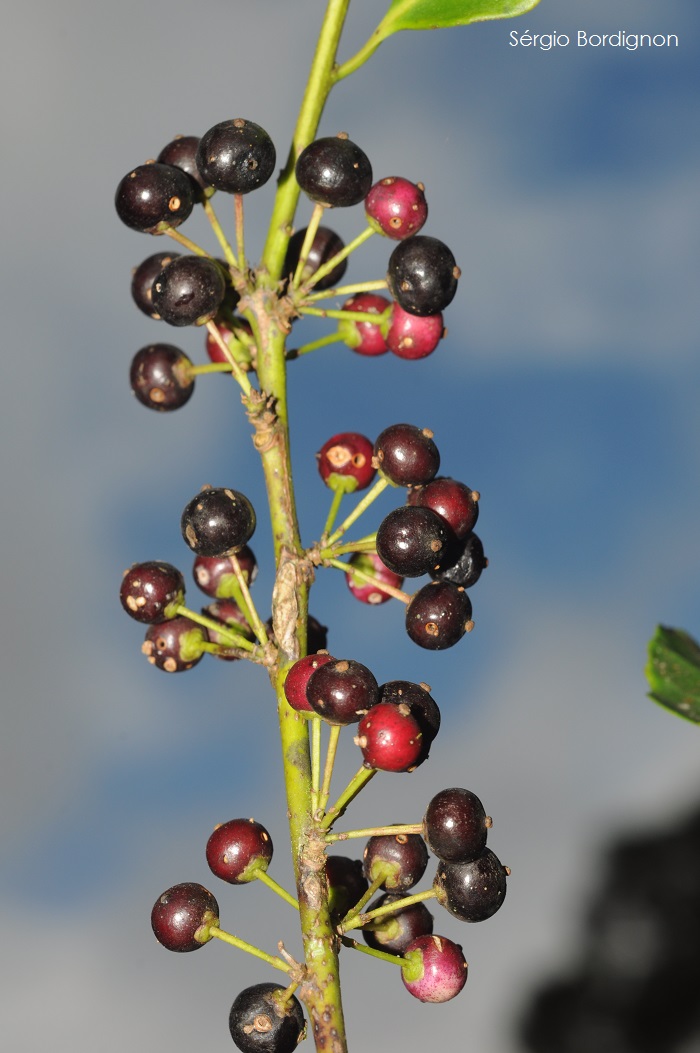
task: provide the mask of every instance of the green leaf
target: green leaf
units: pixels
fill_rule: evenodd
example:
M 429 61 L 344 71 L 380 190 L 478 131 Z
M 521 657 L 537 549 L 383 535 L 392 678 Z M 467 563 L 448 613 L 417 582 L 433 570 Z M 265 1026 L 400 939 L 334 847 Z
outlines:
M 472 22 L 513 17 L 529 12 L 538 4 L 540 0 L 393 0 L 377 31 L 382 39 L 399 30 L 422 30 L 470 24 Z
M 682 718 L 695 723 L 700 723 L 700 644 L 683 630 L 658 626 L 648 646 L 648 659 L 645 672 L 651 690 L 649 697 Z

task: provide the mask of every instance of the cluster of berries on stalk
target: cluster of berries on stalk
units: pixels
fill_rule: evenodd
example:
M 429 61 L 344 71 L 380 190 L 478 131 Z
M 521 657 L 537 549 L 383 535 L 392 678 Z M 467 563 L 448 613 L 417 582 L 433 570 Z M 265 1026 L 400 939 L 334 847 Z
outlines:
M 131 361 L 131 388 L 141 403 L 160 412 L 177 409 L 190 400 L 198 374 L 226 372 L 239 384 L 253 426 L 270 423 L 267 399 L 253 385 L 269 319 L 286 334 L 298 316 L 336 320 L 336 331 L 285 353 L 290 360 L 338 341 L 365 357 L 391 352 L 403 359 L 424 359 L 445 335 L 442 313 L 455 296 L 460 269 L 446 244 L 420 233 L 428 214 L 423 184 L 392 176 L 374 182 L 369 158 L 344 133 L 311 142 L 296 159 L 295 178 L 315 207 L 307 227 L 290 235 L 281 278 L 272 283 L 264 268 L 250 268 L 244 248 L 243 197 L 268 182 L 277 165 L 274 144 L 262 127 L 241 117 L 218 123 L 201 137 L 176 136 L 154 160 L 134 168 L 119 184 L 115 204 L 121 220 L 136 231 L 167 236 L 186 252 L 159 252 L 148 257 L 132 273 L 131 295 L 141 312 L 174 326 L 205 326 L 208 364 L 197 366 L 174 344 L 156 342 L 143 347 Z M 427 684 L 398 680 L 381 684 L 359 660 L 334 658 L 326 649 L 326 628 L 309 616 L 306 655 L 289 664 L 283 686 L 286 703 L 309 726 L 312 819 L 326 846 L 358 836 L 369 836 L 362 861 L 334 854 L 324 860 L 329 907 L 339 944 L 399 964 L 406 989 L 421 1001 L 446 1002 L 466 983 L 467 964 L 459 945 L 433 932 L 433 918 L 423 901 L 433 898 L 459 920 L 475 922 L 491 917 L 504 901 L 507 870 L 485 844 L 490 822 L 477 795 L 463 788 L 444 789 L 431 800 L 421 823 L 334 834 L 333 825 L 376 772 L 409 773 L 425 760 L 440 726 L 440 712 Z M 435 651 L 454 646 L 473 626 L 470 590 L 486 565 L 482 543 L 474 532 L 480 494 L 455 478 L 438 475 L 441 457 L 430 429 L 399 422 L 384 429 L 374 442 L 358 432 L 333 435 L 316 455 L 319 474 L 334 496 L 319 539 L 300 555 L 310 579 L 319 567 L 341 570 L 354 597 L 372 606 L 395 597 L 406 605 L 405 630 L 418 646 Z M 189 670 L 208 652 L 223 660 L 246 659 L 275 670 L 284 654 L 275 619 L 262 620 L 251 593 L 258 566 L 250 545 L 257 517 L 249 498 L 233 487 L 206 486 L 188 502 L 181 517 L 182 538 L 194 556 L 193 578 L 211 602 L 199 611 L 185 606 L 185 579 L 177 568 L 160 560 L 137 563 L 124 573 L 119 596 L 126 613 L 147 627 L 143 650 L 150 663 L 168 673 Z M 196 950 L 215 937 L 239 947 L 287 974 L 287 984 L 259 983 L 245 989 L 234 1001 L 229 1018 L 231 1037 L 242 1051 L 290 1052 L 306 1032 L 302 1007 L 308 971 L 280 945 L 273 956 L 219 928 L 219 903 L 203 885 L 186 881 L 163 892 L 152 909 L 152 927 L 161 945 L 178 953 Z M 274 852 L 268 830 L 252 819 L 235 819 L 216 827 L 206 846 L 206 858 L 213 875 L 234 886 L 259 879 L 297 910 L 300 903 L 267 873 Z M 376 232 L 395 241 L 385 280 L 342 286 L 349 255 Z M 333 765 L 342 728 L 355 724 L 362 767 L 333 804 L 329 805 Z M 384 517 L 376 532 L 349 542 L 348 531 L 386 487 L 404 487 L 407 501 Z M 348 246 L 321 221 L 326 209 L 364 204 L 367 226 Z M 196 205 L 203 208 L 218 242 L 220 255 L 209 254 L 179 230 Z M 235 243 L 227 241 L 211 203 L 215 192 L 234 195 Z M 439 862 L 430 890 L 410 894 L 426 870 L 430 850 Z M 341 500 L 358 491 L 367 491 L 338 525 Z M 430 581 L 410 596 L 403 589 L 405 579 L 429 575 Z M 347 934 L 361 928 L 366 946 Z M 322 305 L 335 298 L 344 300 L 339 309 Z M 328 740 L 322 764 L 322 728 Z

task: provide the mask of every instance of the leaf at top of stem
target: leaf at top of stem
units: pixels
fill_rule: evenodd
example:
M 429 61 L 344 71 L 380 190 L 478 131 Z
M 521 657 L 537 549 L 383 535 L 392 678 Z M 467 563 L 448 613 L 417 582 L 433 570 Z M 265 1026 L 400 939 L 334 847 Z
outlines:
M 400 30 L 421 30 L 469 24 L 473 22 L 511 17 L 529 12 L 538 4 L 540 0 L 393 0 L 376 33 L 383 39 Z
M 645 672 L 651 690 L 648 697 L 683 718 L 694 723 L 700 723 L 700 644 L 685 631 L 658 625 L 656 631 L 648 646 L 648 659 Z

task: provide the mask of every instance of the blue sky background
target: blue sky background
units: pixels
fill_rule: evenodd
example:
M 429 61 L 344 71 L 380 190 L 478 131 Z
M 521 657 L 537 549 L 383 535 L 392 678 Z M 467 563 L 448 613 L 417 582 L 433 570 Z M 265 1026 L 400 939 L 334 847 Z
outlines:
M 684 0 L 544 0 L 526 19 L 394 37 L 331 98 L 320 132 L 345 131 L 368 152 L 377 178 L 396 173 L 424 182 L 431 212 L 425 231 L 448 242 L 464 273 L 442 346 L 422 363 L 364 359 L 339 346 L 295 362 L 290 381 L 298 489 L 306 539 L 318 536 L 329 503 L 312 455 L 337 430 L 375 434 L 398 419 L 433 428 L 445 471 L 482 492 L 479 528 L 491 565 L 473 592 L 476 631 L 451 651 L 430 655 L 409 643 L 398 604 L 361 608 L 331 571 L 316 585 L 311 610 L 331 628 L 330 649 L 368 664 L 378 678 L 427 680 L 443 712 L 444 726 L 429 762 L 410 777 L 378 776 L 352 809 L 352 824 L 417 820 L 438 788 L 464 784 L 479 794 L 495 821 L 490 844 L 512 871 L 506 907 L 486 925 L 463 926 L 438 912 L 435 930 L 463 943 L 471 975 L 463 996 L 444 1007 L 421 1006 L 406 995 L 398 978 L 362 955 L 344 955 L 351 1049 L 389 1049 L 399 1013 L 405 1051 L 465 1033 L 478 1053 L 517 1053 L 511 1025 L 538 979 L 570 960 L 586 893 L 594 885 L 602 847 L 614 833 L 672 820 L 699 797 L 696 731 L 645 700 L 645 643 L 659 620 L 700 634 L 698 357 L 698 8 Z M 210 883 L 203 847 L 215 822 L 250 814 L 270 828 L 276 848 L 272 872 L 289 883 L 274 712 L 262 673 L 248 665 L 204 662 L 189 674 L 168 678 L 140 656 L 141 631 L 118 608 L 119 575 L 133 561 L 160 557 L 190 570 L 178 523 L 183 506 L 204 482 L 241 488 L 259 508 L 257 598 L 265 609 L 272 580 L 261 476 L 231 383 L 204 377 L 187 407 L 171 416 L 150 414 L 129 395 L 128 367 L 135 350 L 156 339 L 170 340 L 204 362 L 201 333 L 167 331 L 135 310 L 129 295 L 130 269 L 156 248 L 118 223 L 112 204 L 118 179 L 180 132 L 195 135 L 227 117 L 245 116 L 265 126 L 284 157 L 323 5 L 317 0 L 264 0 L 254 9 L 235 0 L 100 3 L 28 1 L 14 9 L 0 68 L 0 115 L 5 161 L 0 264 L 5 374 L 0 394 L 4 447 L 0 908 L 3 1036 L 13 1053 L 68 1047 L 75 1053 L 232 1048 L 225 1021 L 236 993 L 270 973 L 219 944 L 195 956 L 167 955 L 153 940 L 147 917 L 158 893 L 181 879 Z M 224 926 L 273 950 L 280 937 L 297 950 L 294 918 L 264 888 L 216 888 Z M 644 50 L 510 47 L 511 30 L 677 33 L 679 48 Z M 353 54 L 376 24 L 376 4 L 353 0 L 342 55 Z M 274 190 L 269 185 L 247 201 L 247 244 L 252 257 L 260 247 Z M 376 237 L 351 261 L 350 280 L 383 276 L 391 246 Z M 361 208 L 333 214 L 331 223 L 347 240 L 363 227 Z M 349 734 L 339 763 L 337 787 L 360 763 Z M 377 507 L 382 514 L 399 502 L 391 493 Z M 299 325 L 299 343 L 322 330 Z M 207 237 L 197 217 L 187 231 Z

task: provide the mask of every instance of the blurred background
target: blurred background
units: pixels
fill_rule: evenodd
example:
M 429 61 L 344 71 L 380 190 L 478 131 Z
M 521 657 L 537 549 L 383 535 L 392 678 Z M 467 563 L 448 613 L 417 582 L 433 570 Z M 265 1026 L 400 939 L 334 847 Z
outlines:
M 486 925 L 464 926 L 436 908 L 435 930 L 463 944 L 471 975 L 463 995 L 445 1006 L 423 1006 L 408 996 L 395 972 L 362 955 L 343 955 L 350 1048 L 418 1053 L 430 1042 L 460 1040 L 479 1053 L 550 1049 L 534 1004 L 545 985 L 584 975 L 591 904 L 610 880 L 611 841 L 651 843 L 650 851 L 624 854 L 616 893 L 624 905 L 635 881 L 671 889 L 685 857 L 668 857 L 663 833 L 690 829 L 700 793 L 697 731 L 645 699 L 645 645 L 658 621 L 700 633 L 698 335 L 699 9 L 684 0 L 544 0 L 524 19 L 394 37 L 331 96 L 320 132 L 346 131 L 370 156 L 376 178 L 394 174 L 425 182 L 430 211 L 426 232 L 449 243 L 463 271 L 457 298 L 445 315 L 450 334 L 428 360 L 364 359 L 339 344 L 294 362 L 290 380 L 295 465 L 304 536 L 310 542 L 319 535 L 330 499 L 316 472 L 314 454 L 337 430 L 359 430 L 371 437 L 400 419 L 433 428 L 445 471 L 482 492 L 479 529 L 490 563 L 473 592 L 475 631 L 449 652 L 425 653 L 408 641 L 398 603 L 368 609 L 352 599 L 339 573 L 320 574 L 310 606 L 328 628 L 331 652 L 369 664 L 380 682 L 398 678 L 428 681 L 445 721 L 429 762 L 410 776 L 379 775 L 351 808 L 351 824 L 418 821 L 434 792 L 453 785 L 474 789 L 495 821 L 489 844 L 512 870 L 506 907 Z M 200 881 L 216 891 L 224 927 L 272 951 L 281 937 L 293 953 L 300 945 L 291 911 L 262 887 L 213 887 L 203 848 L 215 822 L 252 815 L 270 829 L 277 849 L 270 872 L 285 884 L 291 880 L 273 699 L 260 669 L 206 659 L 189 673 L 168 677 L 141 656 L 142 628 L 124 616 L 117 599 L 122 570 L 137 560 L 169 559 L 190 578 L 191 558 L 179 535 L 180 511 L 203 483 L 236 486 L 257 505 L 258 604 L 266 616 L 273 573 L 261 478 L 232 381 L 202 377 L 188 406 L 171 415 L 150 413 L 130 395 L 127 369 L 136 350 L 157 339 L 177 343 L 196 361 L 205 362 L 202 332 L 166 330 L 133 307 L 130 269 L 161 246 L 119 224 L 112 202 L 119 179 L 179 133 L 200 135 L 218 121 L 242 115 L 266 127 L 284 159 L 324 5 L 319 0 L 95 2 L 26 0 L 5 24 L 0 80 L 4 183 L 2 198 L 3 467 L 0 963 L 3 1045 L 14 1053 L 69 1048 L 75 1053 L 232 1048 L 227 1026 L 229 1004 L 244 985 L 272 978 L 268 969 L 218 943 L 195 956 L 167 954 L 153 939 L 148 914 L 158 894 L 178 881 Z M 511 32 L 676 33 L 678 48 L 511 47 Z M 660 941 L 643 921 L 606 927 L 608 966 L 649 981 Z M 617 1028 L 581 1029 L 569 1048 L 566 1005 L 554 1050 L 641 1050 Z M 353 0 L 340 57 L 353 55 L 378 22 L 377 4 Z M 247 249 L 253 259 L 261 247 L 274 188 L 271 183 L 246 200 Z M 377 236 L 352 258 L 347 280 L 382 277 L 392 246 Z M 688 1053 L 700 1047 L 692 1029 L 663 1031 L 654 1050 Z M 347 241 L 365 225 L 360 207 L 332 214 L 328 221 Z M 361 760 L 348 732 L 334 785 L 338 791 Z M 687 896 L 677 931 L 697 923 L 697 899 Z M 309 324 L 297 328 L 300 344 L 331 328 Z M 401 500 L 394 492 L 378 503 L 376 522 Z M 219 195 L 219 217 L 232 232 L 232 213 Z M 197 216 L 185 232 L 209 238 Z M 682 973 L 699 967 L 691 948 Z M 191 606 L 206 602 L 190 584 Z M 299 227 L 312 210 L 302 201 Z

